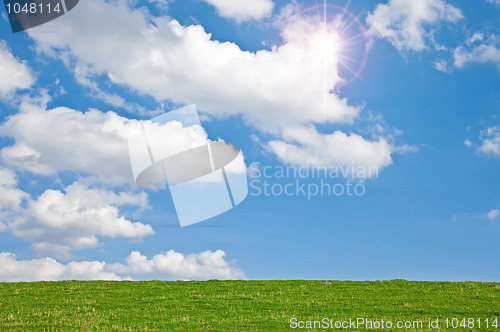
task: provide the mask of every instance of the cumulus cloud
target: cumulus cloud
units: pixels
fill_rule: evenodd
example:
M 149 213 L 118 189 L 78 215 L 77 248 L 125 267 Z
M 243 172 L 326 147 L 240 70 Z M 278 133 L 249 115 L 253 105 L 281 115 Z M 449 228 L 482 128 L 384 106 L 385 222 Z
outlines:
M 128 274 L 137 275 L 152 274 L 161 276 L 166 278 L 187 279 L 208 279 L 212 278 L 221 279 L 244 279 L 245 277 L 242 271 L 236 268 L 229 262 L 225 260 L 226 253 L 222 250 L 208 251 L 196 254 L 185 255 L 171 250 L 163 254 L 156 255 L 150 260 L 139 252 L 133 252 L 126 258 L 126 265 L 118 264 L 109 265 L 109 271 L 119 274 Z
M 368 14 L 366 21 L 369 27 L 369 34 L 375 37 L 387 40 L 400 51 L 422 51 L 429 48 L 428 43 L 434 43 L 434 37 L 433 30 L 442 23 L 447 22 L 455 23 L 463 17 L 461 10 L 449 4 L 442 0 L 389 0 L 388 4 L 378 4 L 374 11 Z
M 121 238 L 132 241 L 140 241 L 146 236 L 155 234 L 151 226 L 138 222 L 132 222 L 121 216 L 119 208 L 125 206 L 136 206 L 142 208 L 146 208 L 148 204 L 148 197 L 144 192 L 135 194 L 123 192 L 117 193 L 101 189 L 91 188 L 76 181 L 62 191 L 49 189 L 33 200 L 28 194 L 14 188 L 15 183 L 7 184 L 1 187 L 0 194 L 6 186 L 11 192 L 15 191 L 10 204 L 18 204 L 10 208 L 8 222 L 4 224 L 3 231 L 9 231 L 18 238 L 33 242 L 33 249 L 39 254 L 65 258 L 70 257 L 70 250 L 77 249 L 93 248 L 100 245 L 98 236 Z M 26 207 L 20 207 L 20 199 L 26 200 Z
M 500 39 L 494 35 L 485 36 L 483 32 L 476 32 L 461 45 L 453 49 L 451 53 L 452 57 L 448 60 L 441 59 L 435 62 L 435 68 L 440 71 L 448 73 L 456 69 L 461 69 L 471 64 L 495 64 L 500 71 Z
M 138 252 L 132 252 L 126 259 L 128 265 L 116 264 L 109 264 L 105 262 L 93 261 L 76 261 L 63 264 L 50 257 L 28 260 L 18 260 L 15 254 L 4 252 L 0 254 L 0 282 L 18 282 L 72 280 L 131 280 L 130 275 L 141 275 L 153 272 L 166 279 L 245 279 L 244 273 L 230 262 L 225 260 L 225 251 L 218 250 L 214 252 L 206 251 L 201 253 L 186 255 L 172 251 L 154 256 L 153 260 L 149 260 Z
M 0 168 L 0 232 L 7 229 L 6 221 L 14 216 L 19 211 L 21 206 L 21 202 L 29 198 L 29 194 L 28 194 L 17 188 L 18 181 L 15 173 L 11 170 L 3 168 Z
M 368 169 L 371 167 L 376 167 L 380 169 L 392 164 L 392 158 L 393 146 L 382 138 L 373 141 L 367 140 L 356 134 L 347 134 L 338 130 L 331 134 L 321 134 L 312 126 L 308 127 L 301 127 L 291 128 L 284 131 L 284 136 L 287 141 L 277 140 L 269 142 L 268 146 L 271 151 L 273 151 L 282 162 L 294 165 L 299 165 L 323 167 L 330 165 L 337 165 L 344 168 L 361 167 Z M 372 176 L 379 175 L 375 171 Z M 366 176 L 371 176 L 366 172 Z
M 10 51 L 6 43 L 0 40 L 0 98 L 5 98 L 11 96 L 16 90 L 27 89 L 31 87 L 35 81 L 34 77 L 25 61 L 22 61 L 15 57 Z
M 82 176 L 88 175 L 95 176 L 100 182 L 111 187 L 134 183 L 129 152 L 139 148 L 135 145 L 128 145 L 129 134 L 141 129 L 148 133 L 148 142 L 155 160 L 161 160 L 168 156 L 206 144 L 208 139 L 206 132 L 200 125 L 184 126 L 180 121 L 170 121 L 164 124 L 154 123 L 150 121 L 129 120 L 112 112 L 105 113 L 95 110 L 84 112 L 62 107 L 46 110 L 46 106 L 34 103 L 30 98 L 25 98 L 21 106 L 21 112 L 9 117 L 6 122 L 0 125 L 0 136 L 14 138 L 14 143 L 1 149 L 0 154 L 5 164 L 23 170 L 42 175 L 54 175 L 62 171 L 71 171 Z
M 0 154 L 5 164 L 15 168 L 29 171 L 35 174 L 50 175 L 66 170 L 98 175 L 101 181 L 110 184 L 132 183 L 133 179 L 128 154 L 127 140 L 129 133 L 137 127 L 138 122 L 119 116 L 113 112 L 104 113 L 97 110 L 90 110 L 86 113 L 63 107 L 45 110 L 45 105 L 40 105 L 26 100 L 21 104 L 20 112 L 8 118 L 6 122 L 0 125 L 0 136 L 14 138 L 15 144 L 2 148 Z
M 27 198 L 27 194 L 21 190 L 17 188 L 18 181 L 15 172 L 9 169 L 0 168 L 0 207 L 2 210 L 6 209 L 17 210 L 20 205 L 22 200 Z
M 496 157 L 500 157 L 500 126 L 493 126 L 481 131 L 480 138 L 481 141 L 477 151 L 482 154 L 491 156 Z
M 274 5 L 271 0 L 254 0 L 250 1 L 246 0 L 202 0 L 214 6 L 217 10 L 220 16 L 234 19 L 238 22 L 253 20 L 258 20 L 267 17 L 271 14 Z
M 0 254 L 0 265 L 3 267 L 0 270 L 0 281 L 5 282 L 22 282 L 70 280 L 121 280 L 120 277 L 112 273 L 104 272 L 103 270 L 106 264 L 103 262 L 71 262 L 67 264 L 63 264 L 50 257 L 30 260 L 17 260 L 15 254 L 4 252 Z
M 496 65 L 500 71 L 500 40 L 494 35 L 490 35 L 486 39 L 482 33 L 476 33 L 466 41 L 465 45 L 457 47 L 453 53 L 453 65 L 457 68 L 463 68 L 469 64 L 477 63 L 481 64 L 490 63 Z
M 487 0 L 487 2 L 498 5 L 500 6 L 500 0 Z
M 128 139 L 130 134 L 142 126 L 149 134 L 148 141 L 154 151 L 162 152 L 154 159 L 161 160 L 166 155 L 170 155 L 207 143 L 207 134 L 200 125 L 184 126 L 179 121 L 171 121 L 162 125 L 149 121 L 128 119 L 110 111 L 106 113 L 94 109 L 84 112 L 63 107 L 46 110 L 46 96 L 42 96 L 40 101 L 25 96 L 18 113 L 9 117 L 0 127 L 0 136 L 14 138 L 14 144 L 2 148 L 0 152 L 3 162 L 9 166 L 41 175 L 54 175 L 62 171 L 73 171 L 80 175 L 95 175 L 104 185 L 117 186 L 134 183 L 134 179 L 131 168 Z

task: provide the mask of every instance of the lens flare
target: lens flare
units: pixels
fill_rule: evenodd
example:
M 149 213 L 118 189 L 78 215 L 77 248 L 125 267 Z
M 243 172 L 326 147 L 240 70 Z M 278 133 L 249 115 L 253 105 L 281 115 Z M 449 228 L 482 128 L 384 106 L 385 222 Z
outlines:
M 313 51 L 314 55 L 322 59 L 331 60 L 335 60 L 338 55 L 342 53 L 340 39 L 337 33 L 333 32 L 331 33 L 325 32 L 321 32 L 312 36 L 312 43 Z
M 302 44 L 309 47 L 310 62 L 323 62 L 324 69 L 324 75 L 338 76 L 340 79 L 330 91 L 337 91 L 359 78 L 367 62 L 369 46 L 365 27 L 355 15 L 346 9 L 338 6 L 325 3 L 304 9 L 291 20 L 283 33 L 284 38 L 288 43 L 292 35 L 294 40 L 299 38 Z M 329 70 L 333 65 L 337 70 L 334 74 Z M 325 82 L 330 82 L 330 77 L 324 77 Z

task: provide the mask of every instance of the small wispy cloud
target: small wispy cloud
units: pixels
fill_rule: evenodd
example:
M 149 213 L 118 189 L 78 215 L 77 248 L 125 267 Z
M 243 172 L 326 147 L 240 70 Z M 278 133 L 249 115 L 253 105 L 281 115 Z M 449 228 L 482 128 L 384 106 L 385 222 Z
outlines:
M 497 219 L 500 215 L 500 209 L 494 209 L 489 212 L 488 212 L 486 216 L 489 220 L 493 220 Z

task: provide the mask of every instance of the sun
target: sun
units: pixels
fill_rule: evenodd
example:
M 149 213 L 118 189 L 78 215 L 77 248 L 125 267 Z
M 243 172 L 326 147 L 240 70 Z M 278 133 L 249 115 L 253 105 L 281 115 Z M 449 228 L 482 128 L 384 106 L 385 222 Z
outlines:
M 322 31 L 312 36 L 312 42 L 311 40 L 312 48 L 312 52 L 315 57 L 325 60 L 333 60 L 337 59 L 342 52 L 341 45 L 341 41 L 339 35 L 334 31 Z
M 305 8 L 290 21 L 283 34 L 286 41 L 293 40 L 303 45 L 310 59 L 310 64 L 323 66 L 323 75 L 328 76 L 323 79 L 329 81 L 336 80 L 337 82 L 332 90 L 339 90 L 359 78 L 367 62 L 369 47 L 369 43 L 365 27 L 355 15 L 346 9 L 335 5 L 327 4 L 325 0 L 324 4 Z

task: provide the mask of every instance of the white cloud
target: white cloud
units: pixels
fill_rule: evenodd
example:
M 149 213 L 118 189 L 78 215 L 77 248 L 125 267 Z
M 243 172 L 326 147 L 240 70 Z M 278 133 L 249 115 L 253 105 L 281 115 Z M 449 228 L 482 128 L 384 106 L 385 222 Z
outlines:
M 109 270 L 119 274 L 128 274 L 137 275 L 152 274 L 168 278 L 185 279 L 208 279 L 212 278 L 221 279 L 244 279 L 245 277 L 242 271 L 234 267 L 224 259 L 226 253 L 220 249 L 213 252 L 207 251 L 201 253 L 186 255 L 171 250 L 163 254 L 156 255 L 150 260 L 139 252 L 133 252 L 126 258 L 126 265 L 118 264 L 109 265 Z
M 0 40 L 0 97 L 4 98 L 8 97 L 18 90 L 30 88 L 35 81 L 35 79 L 25 61 L 22 61 L 13 56 L 5 42 Z
M 85 113 L 64 107 L 57 108 L 45 111 L 45 105 L 36 105 L 30 100 L 25 99 L 21 105 L 20 112 L 8 118 L 0 127 L 0 136 L 15 138 L 15 144 L 2 148 L 0 154 L 5 164 L 20 169 L 29 171 L 35 174 L 50 175 L 66 170 L 81 172 L 99 176 L 100 180 L 108 184 L 134 183 L 129 161 L 127 141 L 129 133 L 137 127 L 138 122 L 134 120 L 129 120 L 112 112 L 105 113 L 95 110 L 91 110 Z
M 132 252 L 127 258 L 127 265 L 117 264 L 109 264 L 105 262 L 93 261 L 76 261 L 63 264 L 50 257 L 28 260 L 17 260 L 16 255 L 11 253 L 0 253 L 0 281 L 4 282 L 35 281 L 80 280 L 131 280 L 130 275 L 154 274 L 155 278 L 176 279 L 241 279 L 245 278 L 243 272 L 224 259 L 225 251 L 218 250 L 214 252 L 206 251 L 201 253 L 186 255 L 172 251 L 154 256 L 150 261 L 138 252 Z
M 434 62 L 434 67 L 435 69 L 444 73 L 450 73 L 451 71 L 451 70 L 448 65 L 448 63 L 446 60 L 442 60 L 442 59 Z
M 435 68 L 440 71 L 449 73 L 456 68 L 461 69 L 471 64 L 485 64 L 489 63 L 495 65 L 500 71 L 500 39 L 494 35 L 485 36 L 482 32 L 476 32 L 460 46 L 452 50 L 452 59 L 448 61 L 444 60 L 440 60 L 435 63 Z
M 162 10 L 167 10 L 168 8 L 169 2 L 173 2 L 175 0 L 148 0 L 149 3 L 154 3 L 157 7 L 158 8 Z
M 498 5 L 500 6 L 500 0 L 487 0 L 487 2 Z
M 46 190 L 36 199 L 27 198 L 26 208 L 13 208 L 17 212 L 6 225 L 4 231 L 7 230 L 17 237 L 34 243 L 33 248 L 38 254 L 66 258 L 70 257 L 70 250 L 75 249 L 94 248 L 100 244 L 97 236 L 102 236 L 137 241 L 141 240 L 146 236 L 155 234 L 150 225 L 130 221 L 121 216 L 119 208 L 123 206 L 137 206 L 141 208 L 146 208 L 148 203 L 147 195 L 143 193 L 134 194 L 122 192 L 117 194 L 107 190 L 91 188 L 76 181 L 75 183 L 65 188 L 64 192 L 57 190 Z
M 285 44 L 270 51 L 262 50 L 255 53 L 242 51 L 236 44 L 216 42 L 201 26 L 182 27 L 177 21 L 164 17 L 150 17 L 148 11 L 131 9 L 123 2 L 106 2 L 102 0 L 88 0 L 79 5 L 78 15 L 68 14 L 57 20 L 57 30 L 52 22 L 28 31 L 36 42 L 38 50 L 61 58 L 81 78 L 94 79 L 103 75 L 107 77 L 114 83 L 128 86 L 140 93 L 150 95 L 159 100 L 169 100 L 181 104 L 196 104 L 201 111 L 216 115 L 230 115 L 241 114 L 261 130 L 274 131 L 291 124 L 335 122 L 350 123 L 360 113 L 360 108 L 348 105 L 347 100 L 328 92 L 341 82 L 336 61 L 329 62 L 327 68 L 323 68 L 323 62 L 314 57 L 310 35 L 298 29 L 285 35 Z M 325 70 L 329 74 L 326 87 L 322 84 Z M 323 97 L 326 93 L 326 113 Z
M 3 266 L 0 270 L 0 281 L 5 282 L 18 282 L 22 281 L 26 282 L 39 281 L 77 280 L 121 280 L 121 277 L 109 272 L 104 272 L 105 263 L 96 261 L 90 262 L 71 262 L 66 265 L 58 262 L 54 259 L 49 257 L 45 258 L 29 260 L 17 260 L 15 254 L 4 252 L 0 254 L 0 266 Z
M 470 45 L 477 41 L 482 41 L 484 38 L 484 34 L 479 32 L 477 32 L 472 35 L 466 42 L 467 45 Z
M 278 14 L 274 15 L 272 21 L 271 25 L 277 29 L 281 30 L 281 31 L 285 30 L 287 26 L 289 26 L 291 21 L 297 18 L 302 10 L 302 8 L 297 2 L 297 0 L 293 0 L 287 4 L 282 6 Z
M 22 201 L 28 199 L 29 195 L 21 190 L 17 188 L 18 181 L 15 173 L 11 170 L 3 168 L 0 168 L 0 232 L 6 230 L 7 226 L 4 222 L 13 217 L 20 209 Z
M 130 160 L 128 139 L 130 134 L 142 126 L 150 133 L 148 141 L 155 153 L 155 160 L 161 160 L 167 156 L 207 143 L 207 135 L 203 128 L 198 125 L 184 127 L 180 122 L 174 121 L 161 125 L 147 121 L 130 120 L 111 112 L 103 113 L 97 110 L 91 110 L 85 113 L 64 107 L 47 110 L 43 101 L 37 103 L 29 98 L 24 98 L 19 113 L 9 117 L 6 122 L 0 125 L 0 135 L 15 139 L 14 144 L 1 148 L 0 155 L 6 165 L 41 175 L 54 175 L 62 171 L 72 171 L 84 176 L 88 175 L 95 176 L 104 184 L 114 186 L 134 183 Z
M 454 60 L 453 65 L 457 68 L 464 68 L 467 64 L 476 63 L 482 64 L 489 63 L 495 64 L 500 71 L 500 40 L 494 35 L 490 35 L 485 41 L 483 34 L 477 33 L 466 41 L 465 45 L 459 47 L 454 50 L 453 55 Z
M 17 188 L 18 181 L 16 175 L 12 170 L 1 168 L 0 171 L 0 209 L 11 209 L 15 210 L 19 208 L 22 200 L 27 198 L 27 194 L 21 190 Z
M 463 18 L 462 12 L 457 8 L 449 4 L 442 0 L 389 0 L 388 4 L 378 4 L 372 14 L 370 12 L 366 20 L 369 27 L 369 34 L 375 37 L 387 40 L 400 51 L 422 51 L 429 48 L 428 43 L 434 43 L 434 37 L 433 30 L 444 22 L 455 22 Z
M 491 220 L 495 220 L 496 218 L 500 216 L 500 210 L 498 209 L 494 209 L 492 210 L 487 214 L 487 218 Z
M 234 19 L 238 22 L 253 20 L 258 20 L 270 16 L 274 5 L 271 0 L 254 0 L 250 1 L 246 0 L 202 0 L 214 6 L 217 10 L 220 16 Z
M 464 142 L 464 145 L 468 147 L 470 147 L 474 144 L 468 139 L 467 138 Z
M 376 167 L 380 169 L 392 164 L 392 158 L 393 146 L 386 141 L 385 139 L 381 138 L 376 141 L 367 140 L 356 134 L 352 134 L 348 135 L 340 131 L 325 135 L 317 132 L 316 128 L 311 127 L 298 127 L 284 131 L 284 137 L 288 142 L 278 140 L 269 142 L 269 149 L 275 153 L 282 162 L 294 165 L 301 165 L 321 167 L 332 165 L 336 165 L 348 169 L 353 167 L 367 170 L 371 167 Z M 377 171 L 370 176 L 378 175 Z M 367 176 L 371 175 L 366 172 Z
M 500 157 L 500 126 L 492 126 L 494 127 L 489 127 L 481 132 L 480 138 L 481 140 L 480 146 L 478 148 L 478 152 L 483 154 L 492 156 L 496 157 Z

